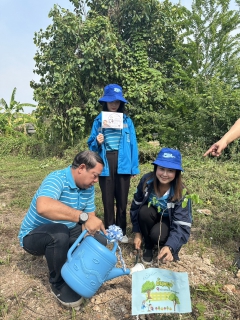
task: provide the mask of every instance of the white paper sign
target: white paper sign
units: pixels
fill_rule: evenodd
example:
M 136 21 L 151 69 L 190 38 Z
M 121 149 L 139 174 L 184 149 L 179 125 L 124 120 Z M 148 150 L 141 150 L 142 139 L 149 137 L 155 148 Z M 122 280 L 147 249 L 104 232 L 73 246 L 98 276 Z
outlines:
M 189 285 L 188 274 L 184 272 L 174 272 L 170 270 L 155 268 L 149 268 L 144 270 L 132 273 L 132 315 L 148 314 L 155 313 L 189 313 L 192 311 Z
M 108 128 L 123 129 L 123 113 L 115 112 L 106 112 L 102 111 L 102 128 Z

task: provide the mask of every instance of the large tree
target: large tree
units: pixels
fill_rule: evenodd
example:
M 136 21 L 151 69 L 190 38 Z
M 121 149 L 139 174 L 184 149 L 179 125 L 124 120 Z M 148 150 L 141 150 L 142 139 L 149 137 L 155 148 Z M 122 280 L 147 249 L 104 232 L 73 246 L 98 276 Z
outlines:
M 166 127 L 166 139 L 179 147 L 182 143 L 199 140 L 207 145 L 222 136 L 239 116 L 240 106 L 239 75 L 239 34 L 236 30 L 239 28 L 240 20 L 239 10 L 229 10 L 230 0 L 194 0 L 192 4 L 192 10 L 188 12 L 188 17 L 185 21 L 185 31 L 178 36 L 182 38 L 182 44 L 177 48 L 179 55 L 183 57 L 184 61 L 188 61 L 185 65 L 181 62 L 182 69 L 176 68 L 176 72 L 172 74 L 172 78 L 170 82 L 172 85 L 165 88 L 165 98 L 163 102 L 165 106 L 163 117 L 163 122 Z M 178 58 L 177 65 L 181 61 Z
M 239 11 L 229 9 L 230 0 L 194 0 L 191 11 L 180 5 L 174 5 L 168 0 L 161 2 L 157 0 L 99 0 L 85 1 L 71 0 L 75 8 L 73 13 L 55 5 L 48 16 L 52 18 L 52 24 L 44 31 L 36 32 L 34 40 L 38 50 L 35 56 L 36 66 L 35 72 L 40 76 L 39 82 L 31 82 L 38 105 L 38 115 L 45 119 L 48 118 L 52 131 L 50 137 L 74 143 L 75 140 L 88 134 L 94 118 L 100 109 L 97 101 L 103 91 L 103 87 L 109 83 L 117 83 L 123 86 L 125 96 L 130 102 L 127 106 L 127 110 L 134 119 L 138 139 L 150 140 L 153 133 L 157 132 L 161 145 L 175 146 L 179 147 L 184 143 L 200 139 L 208 144 L 223 134 L 239 115 L 240 98 L 239 91 L 239 34 L 235 32 L 239 25 Z M 85 17 L 84 13 L 86 3 L 89 9 Z
M 234 121 L 239 117 L 240 107 L 240 91 L 239 83 L 240 71 L 239 67 L 240 63 L 240 41 L 240 34 L 238 31 L 240 24 L 240 15 L 238 10 L 230 10 L 230 0 L 211 1 L 203 0 L 194 0 L 192 8 L 192 22 L 190 27 L 193 32 L 193 40 L 188 37 L 188 43 L 195 48 L 194 50 L 195 54 L 190 55 L 195 76 L 194 89 L 198 99 L 196 105 L 197 111 L 196 113 L 199 131 L 200 136 L 207 135 L 207 142 L 209 143 L 221 137 L 223 132 L 227 131 Z
M 160 121 L 161 103 L 164 93 L 164 78 L 172 73 L 171 59 L 174 54 L 177 36 L 181 30 L 181 26 L 175 22 L 181 13 L 181 7 L 172 5 L 169 1 L 160 2 L 156 0 L 104 0 L 88 2 L 89 10 L 85 21 L 83 17 L 84 2 L 72 1 L 75 6 L 74 13 L 56 6 L 51 11 L 49 15 L 54 22 L 46 30 L 36 33 L 34 41 L 38 48 L 35 58 L 36 64 L 35 72 L 40 76 L 40 81 L 30 83 L 34 90 L 35 98 L 39 103 L 39 114 L 51 118 L 51 124 L 55 129 L 56 134 L 61 136 L 63 140 L 73 140 L 73 136 L 83 136 L 89 131 L 94 117 L 99 112 L 97 100 L 102 93 L 103 87 L 109 83 L 118 83 L 123 86 L 125 95 L 130 102 L 128 106 L 128 111 L 131 116 L 135 116 L 135 122 L 138 138 L 152 139 L 152 133 L 158 131 Z

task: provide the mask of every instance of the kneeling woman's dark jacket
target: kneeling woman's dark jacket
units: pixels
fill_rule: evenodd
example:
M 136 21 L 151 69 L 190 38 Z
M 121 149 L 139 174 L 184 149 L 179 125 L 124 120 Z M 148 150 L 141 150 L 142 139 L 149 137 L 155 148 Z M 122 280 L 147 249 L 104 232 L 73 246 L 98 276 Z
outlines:
M 179 201 L 171 201 L 172 196 L 171 191 L 168 200 L 167 205 L 170 223 L 170 232 L 167 240 L 165 244 L 166 246 L 170 246 L 173 250 L 173 256 L 175 260 L 179 260 L 178 254 L 183 244 L 187 243 L 189 238 L 190 234 L 192 219 L 191 201 L 189 199 L 187 206 L 183 209 L 182 205 L 184 198 Z M 132 227 L 132 232 L 137 232 L 141 233 L 138 221 L 138 214 L 141 208 L 144 204 L 148 204 L 148 200 L 151 193 L 153 189 L 153 180 L 148 180 L 150 173 L 144 175 L 141 179 L 139 183 L 131 205 L 130 212 L 131 220 L 133 228 Z M 146 186 L 144 190 L 143 189 L 144 183 Z

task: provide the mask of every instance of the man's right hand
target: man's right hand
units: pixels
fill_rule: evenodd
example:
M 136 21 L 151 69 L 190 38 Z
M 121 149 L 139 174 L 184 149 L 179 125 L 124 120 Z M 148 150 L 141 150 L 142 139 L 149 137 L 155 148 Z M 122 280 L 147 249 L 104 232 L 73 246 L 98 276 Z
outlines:
M 89 217 L 87 221 L 83 224 L 82 223 L 82 228 L 83 230 L 87 229 L 89 234 L 93 235 L 94 234 L 98 231 L 102 230 L 101 231 L 105 234 L 106 234 L 106 229 L 105 231 L 104 225 L 101 219 L 100 219 L 94 215 L 93 214 L 89 214 Z

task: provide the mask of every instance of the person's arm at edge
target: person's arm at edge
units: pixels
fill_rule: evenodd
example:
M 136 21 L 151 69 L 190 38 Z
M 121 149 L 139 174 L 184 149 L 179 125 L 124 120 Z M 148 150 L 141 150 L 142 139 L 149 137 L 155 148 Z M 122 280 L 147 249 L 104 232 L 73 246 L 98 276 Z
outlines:
M 206 156 L 211 153 L 214 156 L 220 156 L 222 151 L 233 141 L 240 137 L 240 117 L 235 123 L 229 130 L 220 140 L 215 143 L 205 152 L 204 156 Z

